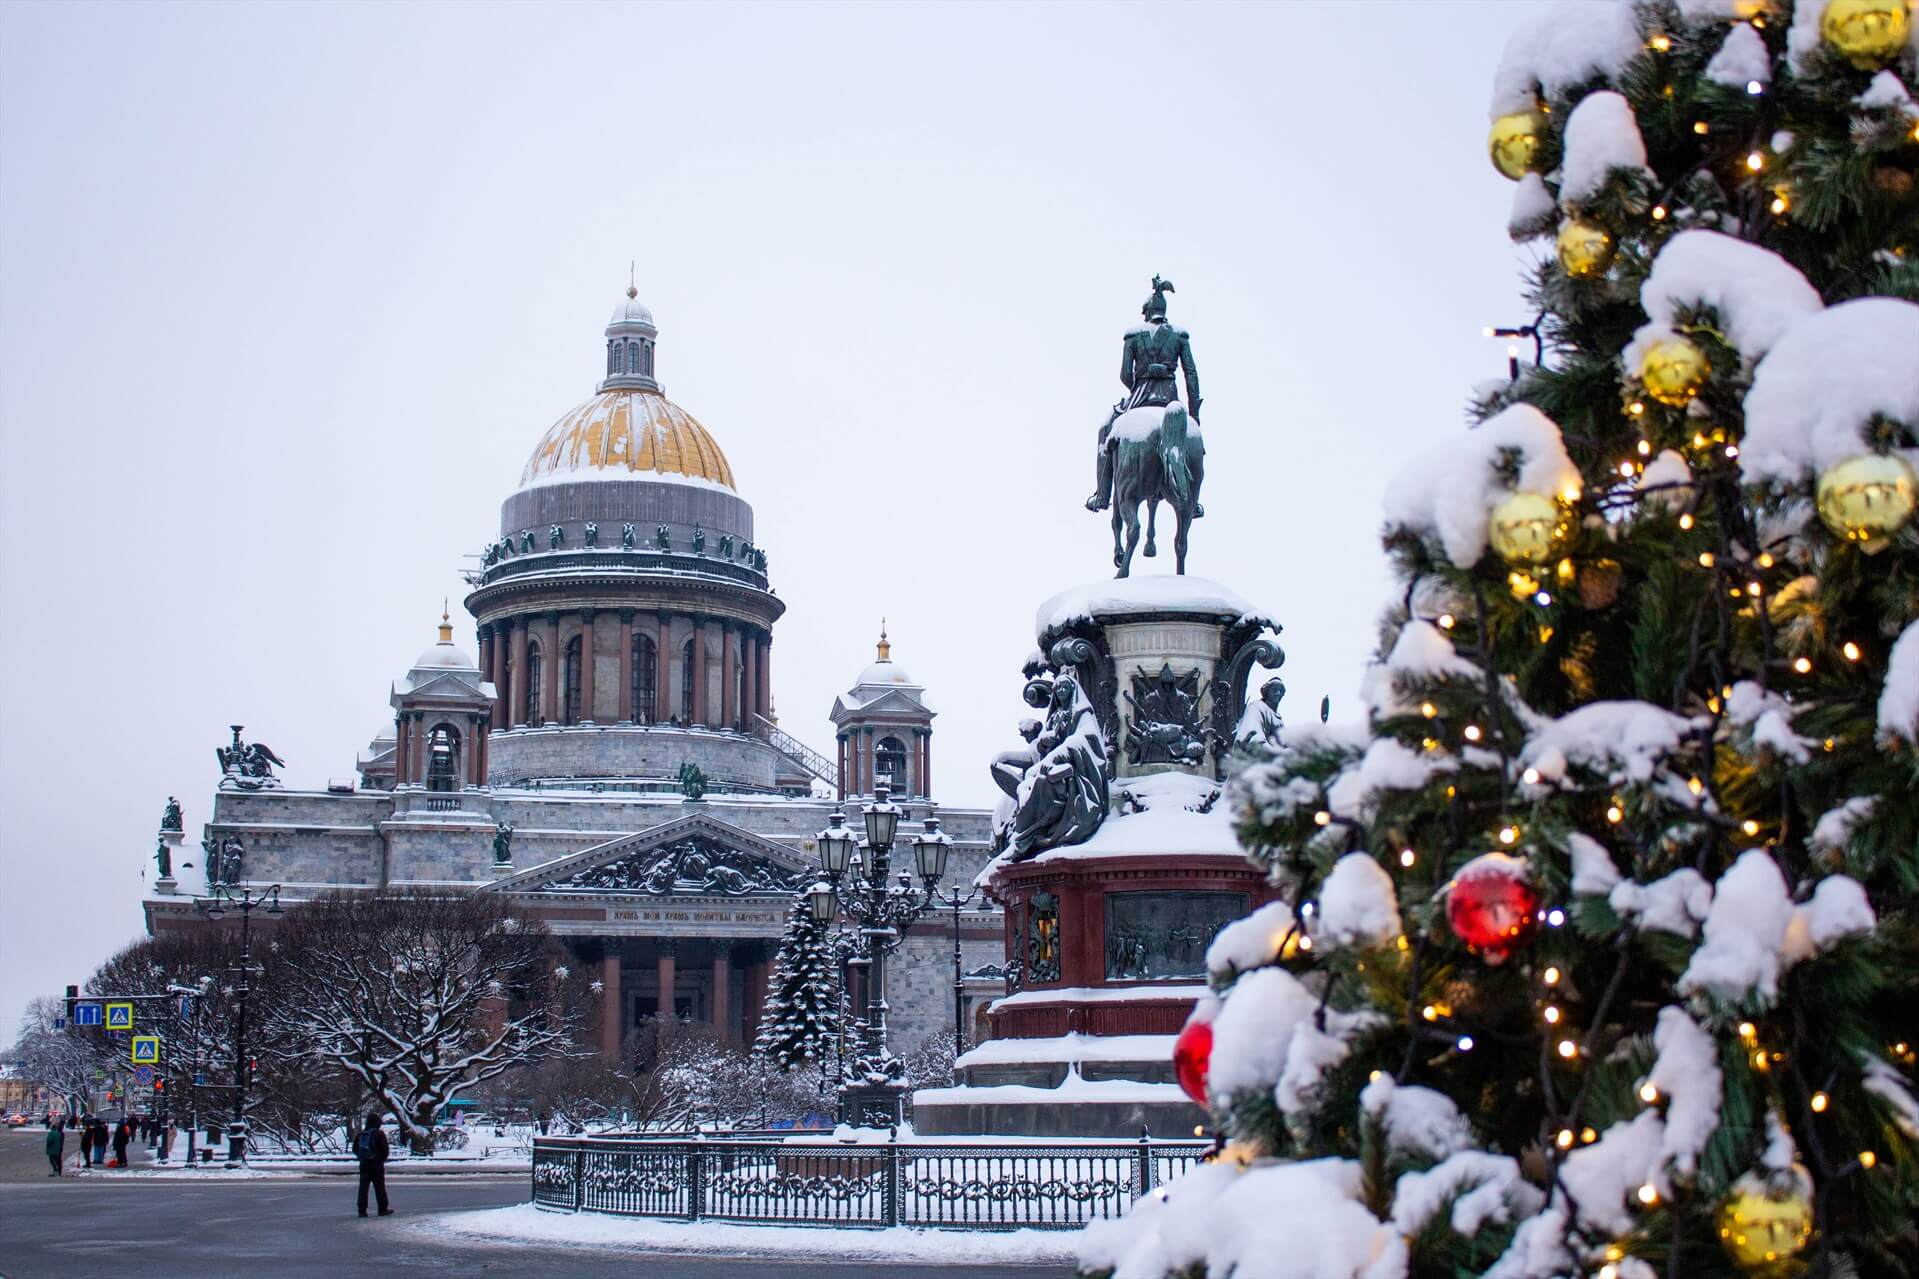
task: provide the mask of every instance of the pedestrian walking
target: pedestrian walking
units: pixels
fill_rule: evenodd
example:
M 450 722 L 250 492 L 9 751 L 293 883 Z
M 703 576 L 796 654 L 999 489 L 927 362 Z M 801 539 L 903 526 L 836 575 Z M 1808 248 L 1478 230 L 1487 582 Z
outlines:
M 129 1167 L 128 1150 L 133 1138 L 133 1125 L 130 1119 L 123 1117 L 113 1130 L 112 1139 L 115 1157 L 113 1166 L 124 1168 Z
M 46 1153 L 51 1165 L 50 1176 L 63 1176 L 62 1164 L 65 1140 L 63 1123 L 55 1122 L 49 1124 L 46 1140 Z
M 107 1163 L 107 1149 L 109 1138 L 109 1128 L 103 1117 L 96 1115 L 92 1121 L 93 1162 L 96 1166 L 105 1167 Z
M 90 1169 L 92 1165 L 93 1135 L 93 1117 L 89 1114 L 81 1117 L 76 1124 L 76 1132 L 80 1145 L 84 1168 Z
M 365 1126 L 354 1142 L 354 1152 L 358 1161 L 358 1212 L 361 1217 L 367 1216 L 368 1190 L 370 1185 L 376 1193 L 379 1216 L 392 1215 L 385 1182 L 384 1165 L 390 1153 L 390 1146 L 381 1126 L 381 1116 L 376 1112 L 368 1112 Z

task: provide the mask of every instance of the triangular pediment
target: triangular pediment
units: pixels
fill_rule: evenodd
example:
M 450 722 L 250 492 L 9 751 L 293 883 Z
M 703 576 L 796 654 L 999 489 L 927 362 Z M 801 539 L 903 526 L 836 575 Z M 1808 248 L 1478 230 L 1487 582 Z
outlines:
M 403 691 L 396 688 L 391 695 L 390 702 L 397 707 L 402 701 L 410 703 L 433 701 L 462 703 L 491 702 L 495 696 L 495 689 L 491 683 L 478 678 L 477 672 L 442 671 L 438 672 Z
M 830 717 L 837 723 L 851 716 L 865 717 L 892 714 L 914 719 L 930 719 L 933 713 L 918 697 L 900 689 L 887 689 L 868 700 L 858 701 L 855 694 L 845 695 L 838 699 Z
M 656 897 L 789 897 L 817 875 L 816 867 L 796 853 L 706 813 L 683 816 L 640 833 L 621 836 L 494 882 L 489 891 L 548 896 L 638 895 Z

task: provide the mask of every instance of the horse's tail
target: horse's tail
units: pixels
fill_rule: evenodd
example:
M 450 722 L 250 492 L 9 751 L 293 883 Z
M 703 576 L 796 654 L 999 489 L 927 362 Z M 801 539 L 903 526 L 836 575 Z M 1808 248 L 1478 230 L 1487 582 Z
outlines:
M 1188 416 L 1184 407 L 1176 402 L 1168 407 L 1158 430 L 1158 441 L 1161 465 L 1167 489 L 1181 507 L 1190 502 L 1193 478 L 1188 466 L 1186 456 Z

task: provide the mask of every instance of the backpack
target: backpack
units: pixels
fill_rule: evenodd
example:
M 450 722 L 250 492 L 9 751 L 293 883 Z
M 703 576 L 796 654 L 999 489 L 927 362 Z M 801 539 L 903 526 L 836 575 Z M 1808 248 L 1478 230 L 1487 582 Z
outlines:
M 353 1151 L 357 1158 L 364 1159 L 370 1158 L 373 1153 L 373 1132 L 370 1128 L 362 1131 L 354 1140 Z

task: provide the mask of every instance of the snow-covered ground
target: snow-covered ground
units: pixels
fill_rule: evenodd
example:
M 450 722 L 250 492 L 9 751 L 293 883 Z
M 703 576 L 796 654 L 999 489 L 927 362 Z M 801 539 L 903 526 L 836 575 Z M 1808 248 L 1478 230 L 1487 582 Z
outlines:
M 405 1228 L 440 1241 L 496 1244 L 509 1239 L 533 1244 L 609 1248 L 642 1253 L 885 1261 L 987 1261 L 1061 1265 L 1072 1261 L 1077 1232 L 1026 1230 L 1000 1232 L 735 1225 L 709 1221 L 685 1222 L 544 1210 L 528 1205 L 430 1215 L 408 1223 Z

